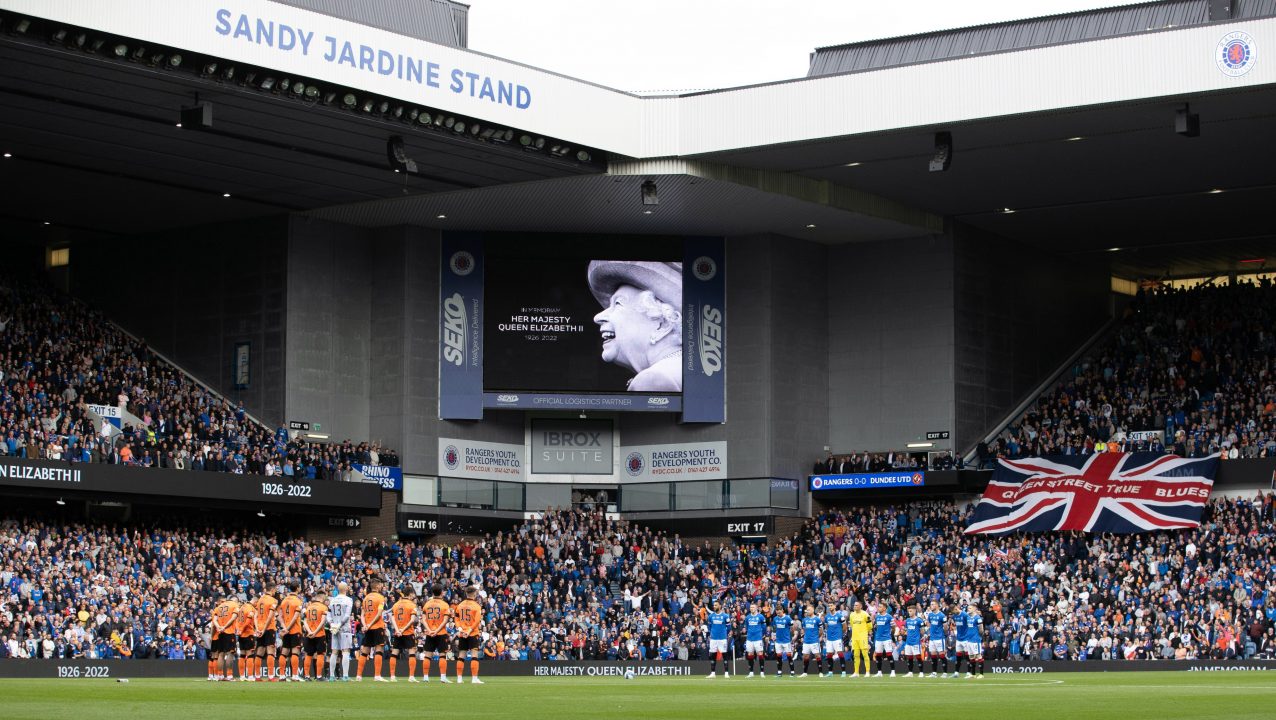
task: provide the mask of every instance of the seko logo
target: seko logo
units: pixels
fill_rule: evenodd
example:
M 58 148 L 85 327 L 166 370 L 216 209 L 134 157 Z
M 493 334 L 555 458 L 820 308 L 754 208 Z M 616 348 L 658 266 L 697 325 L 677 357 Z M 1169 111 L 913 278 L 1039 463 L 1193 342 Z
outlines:
M 721 310 L 707 304 L 703 306 L 699 331 L 699 357 L 702 370 L 705 375 L 710 377 L 722 369 L 723 333 L 722 326 L 723 314 Z
M 444 360 L 458 367 L 463 365 L 465 361 L 466 331 L 466 310 L 463 296 L 459 293 L 455 293 L 443 301 L 444 318 L 442 331 L 444 348 L 443 352 Z

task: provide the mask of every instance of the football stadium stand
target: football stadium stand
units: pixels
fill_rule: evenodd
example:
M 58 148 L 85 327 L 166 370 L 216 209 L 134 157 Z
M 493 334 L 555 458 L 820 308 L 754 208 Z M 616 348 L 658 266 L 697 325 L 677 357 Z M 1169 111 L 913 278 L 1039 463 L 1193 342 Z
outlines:
M 1060 454 L 1086 454 L 1114 443 L 1122 451 L 1168 450 L 1183 457 L 1203 457 L 1223 452 L 1228 459 L 1276 456 L 1276 293 L 1276 285 L 1265 279 L 1254 283 L 1208 284 L 1189 289 L 1158 288 L 1140 292 L 1115 335 L 1086 356 L 1055 388 L 1041 396 L 1029 410 L 994 441 L 979 449 L 981 466 L 998 456 L 1015 457 Z
M 238 606 L 293 587 L 314 603 L 306 654 L 323 656 L 321 630 L 360 646 L 411 651 L 400 620 L 431 621 L 402 600 L 442 590 L 500 670 L 536 676 L 595 666 L 692 671 L 691 661 L 757 660 L 751 605 L 766 615 L 765 665 L 777 658 L 774 618 L 866 608 L 883 636 L 920 637 L 910 609 L 940 604 L 924 652 L 999 670 L 1276 670 L 1276 286 L 1270 158 L 1276 155 L 1276 1 L 1168 0 L 816 49 L 808 77 L 687 93 L 628 93 L 468 48 L 468 10 L 457 2 L 242 0 L 231 9 L 207 2 L 0 0 L 0 237 L 7 238 L 0 276 L 0 668 L 67 678 L 104 667 L 153 668 L 215 680 L 232 638 L 210 636 L 214 617 L 239 623 L 239 653 L 256 644 L 276 680 L 275 643 L 295 660 L 298 632 L 275 639 L 253 623 L 301 604 Z M 872 623 L 857 613 L 850 638 L 859 650 Z M 1126 453 L 1164 453 L 1121 475 Z M 14 717 L 50 714 L 18 697 Z M 902 651 L 882 636 L 877 664 Z M 1016 684 L 1053 697 L 1056 682 Z
M 706 613 L 715 601 L 741 617 L 750 602 L 796 614 L 809 602 L 862 600 L 871 608 L 942 600 L 951 609 L 974 604 L 985 617 L 988 659 L 1078 660 L 1276 657 L 1276 580 L 1272 540 L 1276 494 L 1259 494 L 1250 498 L 1211 501 L 1199 530 L 1140 535 L 1035 534 L 992 539 L 962 535 L 967 510 L 948 501 L 856 508 L 819 515 L 792 536 L 763 546 L 696 545 L 591 511 L 549 511 L 512 531 L 451 544 L 376 540 L 315 545 L 294 537 L 172 521 L 120 526 L 32 517 L 6 517 L 0 533 L 0 657 L 203 658 L 209 612 L 222 592 L 252 599 L 279 583 L 298 579 L 309 592 L 330 590 L 343 580 L 360 596 L 372 574 L 381 575 L 395 590 L 444 582 L 454 600 L 464 585 L 479 585 L 488 614 L 483 649 L 491 659 L 693 659 L 706 657 Z
M 391 451 L 369 442 L 316 443 L 293 437 L 283 428 L 273 431 L 247 415 L 242 405 L 233 405 L 152 353 L 145 342 L 132 339 L 99 313 L 37 281 L 20 279 L 0 275 L 0 333 L 5 347 L 0 355 L 0 454 L 24 458 L 122 464 L 148 468 L 165 468 L 315 479 L 353 479 L 352 463 L 397 466 L 399 458 Z M 101 416 L 109 412 L 121 418 L 118 427 Z

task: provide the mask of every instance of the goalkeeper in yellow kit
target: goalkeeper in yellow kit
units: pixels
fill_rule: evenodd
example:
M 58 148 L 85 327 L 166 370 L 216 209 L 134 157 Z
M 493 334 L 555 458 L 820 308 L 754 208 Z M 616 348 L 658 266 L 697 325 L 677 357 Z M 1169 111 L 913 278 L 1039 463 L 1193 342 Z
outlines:
M 871 616 L 864 611 L 862 602 L 856 601 L 847 621 L 851 631 L 851 647 L 853 672 L 851 677 L 858 677 L 860 665 L 862 659 L 865 678 L 869 675 L 870 630 L 873 623 Z

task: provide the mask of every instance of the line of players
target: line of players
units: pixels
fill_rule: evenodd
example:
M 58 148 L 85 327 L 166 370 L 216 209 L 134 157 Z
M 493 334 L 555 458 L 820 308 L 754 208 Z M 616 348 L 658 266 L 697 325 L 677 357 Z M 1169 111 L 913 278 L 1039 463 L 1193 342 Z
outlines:
M 947 639 L 950 630 L 955 639 L 955 667 L 951 677 L 960 677 L 963 662 L 968 663 L 965 678 L 983 678 L 983 617 L 973 604 L 962 604 L 951 618 L 936 601 L 931 601 L 927 612 L 920 614 L 917 604 L 908 605 L 907 617 L 898 622 L 887 603 L 880 604 L 871 616 L 857 600 L 849 614 L 828 602 L 822 615 L 809 603 L 800 618 L 792 617 L 780 606 L 769 619 L 752 603 L 744 619 L 745 649 L 750 677 L 760 676 L 765 677 L 765 645 L 769 636 L 774 651 L 777 677 L 783 677 L 783 666 L 787 662 L 790 676 L 795 676 L 794 629 L 801 628 L 802 677 L 807 677 L 813 659 L 817 676 L 832 677 L 835 659 L 839 664 L 842 678 L 847 676 L 845 638 L 849 628 L 852 659 L 852 677 L 869 677 L 871 670 L 869 659 L 870 646 L 876 665 L 876 677 L 882 677 L 884 662 L 889 663 L 890 677 L 896 677 L 896 641 L 903 641 L 900 655 L 907 663 L 908 672 L 903 677 L 925 677 L 925 660 L 930 659 L 932 677 L 948 677 L 949 664 Z M 723 657 L 735 633 L 733 617 L 722 610 L 721 602 L 714 602 L 713 612 L 707 615 L 712 678 L 716 676 L 718 663 L 723 663 L 724 676 L 729 676 Z M 821 674 L 821 666 L 826 660 L 828 672 Z
M 337 680 L 338 656 L 341 664 L 340 680 L 348 680 L 354 621 L 363 629 L 354 681 L 362 681 L 368 660 L 372 659 L 374 681 L 387 681 L 382 675 L 384 649 L 389 645 L 389 682 L 396 682 L 399 660 L 406 656 L 408 682 L 417 682 L 416 667 L 418 660 L 422 663 L 422 681 L 429 682 L 431 663 L 437 663 L 441 682 L 448 683 L 446 655 L 451 647 L 455 654 L 456 682 L 463 682 L 465 663 L 468 659 L 472 684 L 482 684 L 478 673 L 484 614 L 475 587 L 466 587 L 463 600 L 453 606 L 445 598 L 442 584 L 433 584 L 428 600 L 418 607 L 415 590 L 409 584 L 401 589 L 392 607 L 383 591 L 385 582 L 372 578 L 356 619 L 347 583 L 338 583 L 336 595 L 314 594 L 308 602 L 302 600 L 298 581 L 266 590 L 258 599 L 244 602 L 225 594 L 212 611 L 209 630 L 210 646 L 209 681 L 238 679 L 242 681 L 324 681 L 324 658 L 329 660 L 326 680 Z

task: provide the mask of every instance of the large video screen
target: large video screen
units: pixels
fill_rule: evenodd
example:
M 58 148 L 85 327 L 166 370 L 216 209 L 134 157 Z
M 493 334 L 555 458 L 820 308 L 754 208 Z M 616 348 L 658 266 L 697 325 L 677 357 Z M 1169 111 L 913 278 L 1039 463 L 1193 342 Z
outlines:
M 555 391 L 589 393 L 677 393 L 682 391 L 682 248 L 681 239 L 648 238 L 516 237 L 496 239 L 488 238 L 484 287 L 484 385 L 487 390 Z

